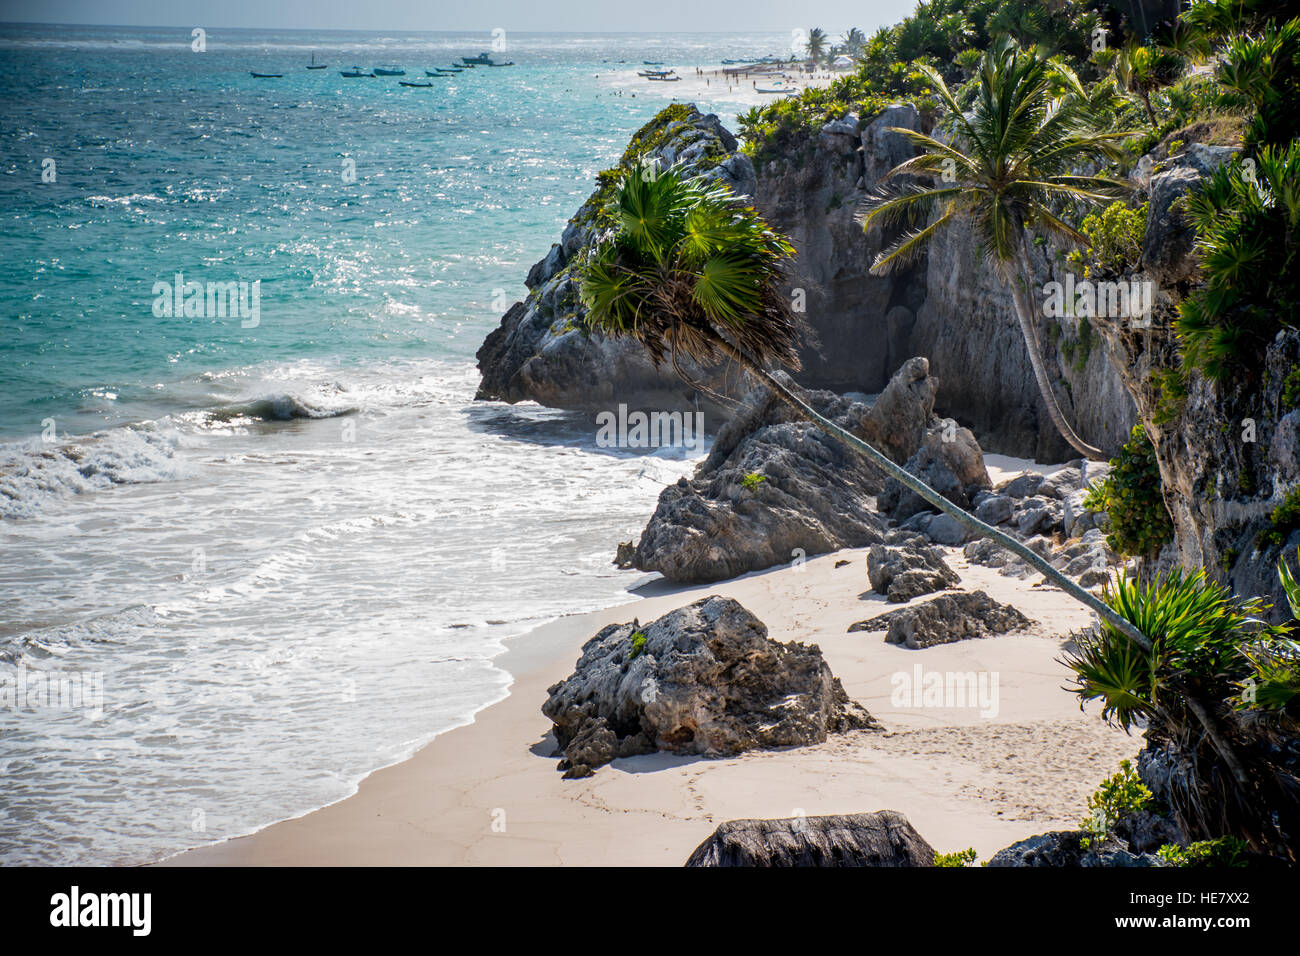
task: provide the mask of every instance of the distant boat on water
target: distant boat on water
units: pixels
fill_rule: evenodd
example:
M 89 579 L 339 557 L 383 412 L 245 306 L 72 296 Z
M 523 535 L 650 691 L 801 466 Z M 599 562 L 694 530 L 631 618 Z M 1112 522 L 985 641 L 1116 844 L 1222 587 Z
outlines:
M 354 67 L 350 70 L 340 71 L 340 75 L 344 77 L 351 78 L 368 77 L 372 78 L 376 75 L 373 73 L 364 72 L 360 67 Z
M 256 78 L 282 78 L 284 74 L 274 73 L 262 73 L 254 71 L 250 71 L 252 76 Z
M 481 64 L 486 65 L 492 62 L 491 56 L 486 51 L 473 56 L 462 56 L 462 62 L 469 65 Z
M 663 65 L 665 61 L 643 61 L 643 65 L 650 66 L 656 66 Z
M 448 78 L 451 73 L 443 72 L 425 71 L 425 76 L 432 78 Z
M 513 61 L 507 61 L 505 62 L 488 62 L 486 65 L 490 67 L 506 67 L 515 65 Z
M 650 79 L 662 79 L 675 73 L 675 71 L 670 69 L 666 71 L 658 71 L 652 70 L 638 71 L 638 75 Z
M 316 64 L 314 58 L 314 50 L 311 57 L 311 63 L 306 68 L 309 70 L 321 70 L 327 68 L 329 64 Z
M 404 87 L 427 88 L 431 88 L 435 85 L 430 82 L 422 82 L 399 80 L 399 85 Z
M 426 71 L 426 76 L 442 75 L 449 74 L 454 74 L 463 72 L 462 68 L 453 67 L 449 68 L 435 67 L 435 72 Z
M 402 76 L 406 75 L 406 71 L 395 65 L 385 65 L 372 68 L 375 76 Z
M 650 75 L 646 77 L 649 81 L 670 82 L 676 82 L 681 80 L 681 76 L 671 75 Z
M 797 88 L 783 80 L 779 79 L 772 81 L 770 85 L 766 86 L 755 86 L 756 92 L 767 94 L 793 94 L 798 92 Z

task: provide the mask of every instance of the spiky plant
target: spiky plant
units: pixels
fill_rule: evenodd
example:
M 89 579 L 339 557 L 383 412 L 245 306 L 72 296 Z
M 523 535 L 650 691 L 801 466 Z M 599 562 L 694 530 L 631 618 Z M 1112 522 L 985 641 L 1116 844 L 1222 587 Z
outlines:
M 913 130 L 895 129 L 921 150 L 921 154 L 900 164 L 881 178 L 885 186 L 866 201 L 861 214 L 864 228 L 921 221 L 937 206 L 939 211 L 929 224 L 909 232 L 878 254 L 871 270 L 879 275 L 915 259 L 939 231 L 960 224 L 974 228 L 990 261 L 1010 290 L 1040 393 L 1055 427 L 1070 445 L 1086 457 L 1103 461 L 1110 456 L 1077 436 L 1061 410 L 1043 358 L 1037 330 L 1037 315 L 1026 288 L 1034 273 L 1027 257 L 1027 231 L 1035 226 L 1078 245 L 1086 239 L 1060 215 L 1061 208 L 1111 201 L 1127 192 L 1128 184 L 1107 176 L 1078 174 L 1076 168 L 1120 155 L 1118 143 L 1130 133 L 1100 132 L 1086 92 L 1073 72 L 1003 40 L 987 50 L 980 64 L 975 102 L 965 114 L 937 70 L 921 68 L 954 122 L 957 141 L 950 145 Z M 924 181 L 901 187 L 892 184 L 904 176 L 927 177 Z
M 795 254 L 788 240 L 772 230 L 754 209 L 734 197 L 726 187 L 692 178 L 676 167 L 664 170 L 644 166 L 624 172 L 610 210 L 615 225 L 598 239 L 577 273 L 587 327 L 603 335 L 630 338 L 643 346 L 656 366 L 668 361 L 682 374 L 676 359 L 683 355 L 705 364 L 727 357 L 764 383 L 800 416 L 866 458 L 891 477 L 970 530 L 1012 552 L 1140 645 L 1151 646 L 1141 631 L 1018 540 L 968 514 L 866 442 L 822 416 L 770 370 L 774 364 L 797 368 L 798 329 L 786 298 L 779 293 L 786 263 Z
M 1181 704 L 1182 685 L 1174 686 L 1172 679 L 1223 683 L 1221 698 L 1227 694 L 1226 676 L 1243 670 L 1237 649 L 1250 630 L 1269 631 L 1261 616 L 1264 610 L 1258 599 L 1238 601 L 1227 588 L 1206 579 L 1203 569 L 1190 573 L 1175 570 L 1148 583 L 1123 575 L 1105 589 L 1104 600 L 1151 639 L 1151 650 L 1142 650 L 1106 624 L 1097 632 L 1079 637 L 1076 651 L 1067 655 L 1064 662 L 1077 675 L 1073 690 L 1083 701 L 1101 700 L 1104 717 L 1129 730 L 1136 719 L 1175 721 Z
M 1295 326 L 1300 319 L 1300 281 L 1296 259 L 1300 225 L 1300 143 L 1283 147 L 1265 147 L 1250 162 L 1236 161 L 1219 167 L 1185 199 L 1185 215 L 1197 231 L 1196 242 L 1205 282 L 1181 303 L 1175 327 L 1181 343 L 1186 364 L 1199 368 L 1210 378 L 1221 381 L 1258 365 L 1258 357 L 1281 326 Z

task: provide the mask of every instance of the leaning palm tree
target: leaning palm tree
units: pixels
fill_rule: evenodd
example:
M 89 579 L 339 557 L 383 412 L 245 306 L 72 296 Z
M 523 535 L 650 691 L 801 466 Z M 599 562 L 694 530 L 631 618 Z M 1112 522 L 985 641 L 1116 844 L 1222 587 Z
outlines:
M 1118 155 L 1118 143 L 1130 133 L 1096 131 L 1089 96 L 1073 73 L 1003 39 L 985 52 L 978 69 L 979 86 L 972 109 L 965 113 L 937 70 L 922 66 L 931 85 L 952 115 L 957 139 L 951 146 L 914 130 L 894 129 L 924 151 L 881 177 L 886 186 L 867 200 L 861 215 L 864 228 L 916 219 L 941 203 L 942 211 L 926 226 L 907 233 L 876 256 L 871 272 L 881 275 L 915 258 L 938 231 L 963 221 L 973 224 L 984 250 L 1011 293 L 1036 380 L 1052 422 L 1068 443 L 1085 457 L 1103 461 L 1110 456 L 1079 437 L 1061 412 L 1042 354 L 1027 285 L 1033 274 L 1027 254 L 1027 230 L 1034 225 L 1076 244 L 1087 240 L 1060 217 L 1061 206 L 1091 204 L 1120 197 L 1129 186 L 1116 178 L 1075 173 L 1078 168 Z M 894 185 L 902 175 L 927 177 L 929 184 Z
M 781 286 L 794 251 L 788 239 L 772 230 L 756 211 L 734 197 L 726 186 L 687 176 L 679 166 L 664 170 L 646 167 L 625 172 L 611 207 L 612 221 L 578 269 L 579 292 L 588 328 L 611 337 L 627 337 L 641 344 L 657 366 L 669 361 L 681 375 L 677 360 L 682 354 L 704 365 L 730 359 L 768 387 L 798 415 L 871 461 L 874 465 L 974 533 L 1008 549 L 1150 653 L 1151 644 L 1136 627 L 1021 542 L 968 514 L 875 448 L 815 411 L 798 393 L 770 371 L 771 365 L 798 368 L 799 327 Z

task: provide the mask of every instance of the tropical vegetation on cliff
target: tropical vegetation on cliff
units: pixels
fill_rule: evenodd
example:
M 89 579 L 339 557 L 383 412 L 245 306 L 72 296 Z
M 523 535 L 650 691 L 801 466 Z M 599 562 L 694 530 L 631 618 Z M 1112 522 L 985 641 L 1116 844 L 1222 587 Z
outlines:
M 878 274 L 915 258 L 939 230 L 961 224 L 974 226 L 986 255 L 1010 289 L 1037 384 L 1054 426 L 1071 446 L 1088 458 L 1103 459 L 1109 456 L 1077 435 L 1060 407 L 1039 343 L 1038 317 L 1028 285 L 1034 273 L 1027 256 L 1028 230 L 1035 227 L 1077 244 L 1086 237 L 1061 217 L 1061 210 L 1111 200 L 1127 191 L 1127 184 L 1110 176 L 1081 174 L 1078 170 L 1117 157 L 1117 141 L 1128 135 L 1122 131 L 1099 132 L 1096 110 L 1072 69 L 1020 50 L 1013 41 L 1004 38 L 994 43 L 981 59 L 975 103 L 965 112 L 938 71 L 928 66 L 921 68 L 953 120 L 955 139 L 950 145 L 921 132 L 898 130 L 923 152 L 885 173 L 886 186 L 867 200 L 862 225 L 920 223 L 876 256 L 872 270 Z M 901 176 L 923 178 L 896 185 Z

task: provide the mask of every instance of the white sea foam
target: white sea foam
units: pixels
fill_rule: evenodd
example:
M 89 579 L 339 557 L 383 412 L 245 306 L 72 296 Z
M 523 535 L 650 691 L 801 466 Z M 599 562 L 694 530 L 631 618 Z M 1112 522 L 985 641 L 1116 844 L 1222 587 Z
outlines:
M 467 363 L 412 361 L 348 367 L 307 362 L 240 369 L 173 386 L 167 395 L 227 409 L 279 394 L 325 409 L 355 409 L 341 418 L 290 417 L 224 429 L 210 426 L 209 407 L 47 448 L 36 441 L 8 447 L 3 480 L 24 500 L 45 503 L 0 522 L 0 682 L 41 668 L 102 679 L 103 712 L 96 717 L 81 709 L 0 709 L 6 768 L 0 811 L 0 863 L 129 863 L 237 834 L 348 795 L 363 774 L 397 760 L 503 694 L 509 678 L 491 663 L 505 640 L 553 617 L 628 600 L 627 587 L 643 576 L 612 567 L 613 550 L 642 526 L 663 486 L 693 469 L 693 460 L 596 447 L 594 428 L 585 418 L 531 406 L 472 402 L 477 375 Z

